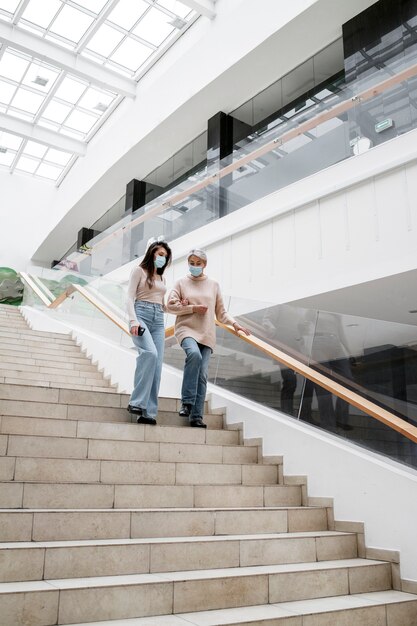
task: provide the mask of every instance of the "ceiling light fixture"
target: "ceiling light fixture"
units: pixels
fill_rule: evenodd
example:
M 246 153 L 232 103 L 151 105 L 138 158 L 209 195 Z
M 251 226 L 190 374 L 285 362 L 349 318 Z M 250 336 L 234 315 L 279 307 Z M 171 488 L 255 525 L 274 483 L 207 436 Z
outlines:
M 102 112 L 104 112 L 106 111 L 108 107 L 104 103 L 100 102 L 98 102 L 94 107 L 94 109 L 98 110 Z
M 49 79 L 38 75 L 32 82 L 43 87 L 45 87 L 49 81 Z
M 187 22 L 184 20 L 180 18 L 177 17 L 175 18 L 168 23 L 179 30 L 180 30 L 185 26 Z

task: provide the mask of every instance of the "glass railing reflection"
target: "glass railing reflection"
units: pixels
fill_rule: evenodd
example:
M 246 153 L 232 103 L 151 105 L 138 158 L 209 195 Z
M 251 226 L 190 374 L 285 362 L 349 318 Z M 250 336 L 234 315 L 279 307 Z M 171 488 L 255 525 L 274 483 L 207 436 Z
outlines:
M 61 262 L 71 270 L 86 274 L 102 275 L 143 254 L 148 238 L 158 233 L 172 240 L 239 209 L 288 185 L 415 128 L 417 122 L 413 103 L 416 96 L 417 84 L 415 58 L 411 54 L 402 58 L 397 72 L 388 72 L 384 67 L 369 76 L 361 77 L 347 85 L 339 83 L 336 89 L 328 89 L 287 112 L 278 121 L 270 123 L 237 146 L 232 154 L 219 162 L 212 163 L 131 215 L 124 216 L 122 220 L 90 241 L 84 250 L 78 250 Z
M 283 305 L 261 307 L 255 303 L 236 301 L 232 298 L 229 305 L 230 312 L 257 337 L 379 406 L 417 426 L 417 327 Z M 217 329 L 217 349 L 209 364 L 209 381 L 237 394 L 301 420 L 406 464 L 417 467 L 417 445 L 395 430 L 328 391 L 321 385 L 306 378 L 223 329 Z M 184 361 L 183 351 L 172 339 L 165 355 L 166 362 L 181 369 Z

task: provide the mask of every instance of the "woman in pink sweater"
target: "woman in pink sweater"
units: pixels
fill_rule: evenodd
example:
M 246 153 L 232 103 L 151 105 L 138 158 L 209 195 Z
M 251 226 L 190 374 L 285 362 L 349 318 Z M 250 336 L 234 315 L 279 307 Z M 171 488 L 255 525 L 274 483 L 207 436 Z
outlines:
M 206 392 L 209 360 L 216 343 L 215 326 L 215 317 L 223 323 L 233 325 L 235 331 L 242 331 L 249 335 L 249 331 L 236 322 L 226 311 L 218 283 L 208 278 L 205 273 L 207 262 L 207 255 L 203 250 L 194 249 L 188 254 L 189 274 L 176 282 L 168 298 L 167 310 L 176 315 L 175 330 L 175 335 L 186 355 L 181 395 L 182 399 L 182 406 L 178 414 L 189 418 L 191 426 L 206 428 L 203 418 L 204 404 Z

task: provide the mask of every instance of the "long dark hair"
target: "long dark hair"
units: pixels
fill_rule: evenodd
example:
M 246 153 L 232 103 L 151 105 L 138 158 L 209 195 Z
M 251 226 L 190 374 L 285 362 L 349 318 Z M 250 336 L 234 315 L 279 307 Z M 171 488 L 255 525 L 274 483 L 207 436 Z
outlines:
M 172 253 L 170 248 L 166 241 L 152 243 L 148 248 L 143 259 L 140 264 L 140 265 L 145 271 L 147 275 L 146 281 L 149 287 L 152 288 L 154 284 L 154 274 L 155 270 L 154 261 L 154 256 L 155 252 L 158 248 L 163 247 L 167 253 L 165 265 L 161 268 L 157 268 L 156 273 L 162 276 L 166 268 L 170 265 L 172 257 Z

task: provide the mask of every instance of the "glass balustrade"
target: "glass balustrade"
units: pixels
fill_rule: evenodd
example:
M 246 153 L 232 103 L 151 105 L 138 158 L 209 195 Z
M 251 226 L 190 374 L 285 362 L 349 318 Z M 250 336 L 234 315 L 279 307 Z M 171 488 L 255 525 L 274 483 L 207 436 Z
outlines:
M 284 305 L 274 305 L 233 297 L 224 297 L 226 307 L 254 336 L 355 393 L 417 427 L 417 326 Z M 333 394 L 252 345 L 221 328 L 217 328 L 217 346 L 209 366 L 209 381 L 244 397 L 303 421 L 406 464 L 417 467 L 417 446 L 406 437 Z M 69 323 L 75 327 L 106 338 L 106 340 L 133 350 L 131 338 L 78 293 L 74 293 L 55 310 L 46 309 L 53 318 Z M 126 322 L 126 285 L 87 276 L 77 281 L 88 286 L 88 291 L 119 319 Z M 59 295 L 71 281 L 72 276 L 66 272 L 56 285 L 50 277 L 57 275 L 55 270 L 44 270 L 39 279 L 54 295 Z M 166 341 L 165 363 L 179 369 L 183 369 L 184 353 L 173 337 Z M 26 287 L 24 303 L 46 308 Z M 174 324 L 174 316 L 166 315 L 166 328 Z
M 60 265 L 80 274 L 96 276 L 104 275 L 127 262 L 143 255 L 148 238 L 161 234 L 170 241 L 231 213 L 284 187 L 346 159 L 364 152 L 416 127 L 417 71 L 415 53 L 411 48 L 371 75 L 366 74 L 347 84 L 340 81 L 296 106 L 277 119 L 268 123 L 238 145 L 232 154 L 219 162 L 210 164 L 132 214 L 128 213 L 117 223 L 90 241 L 84 249 L 71 253 Z

